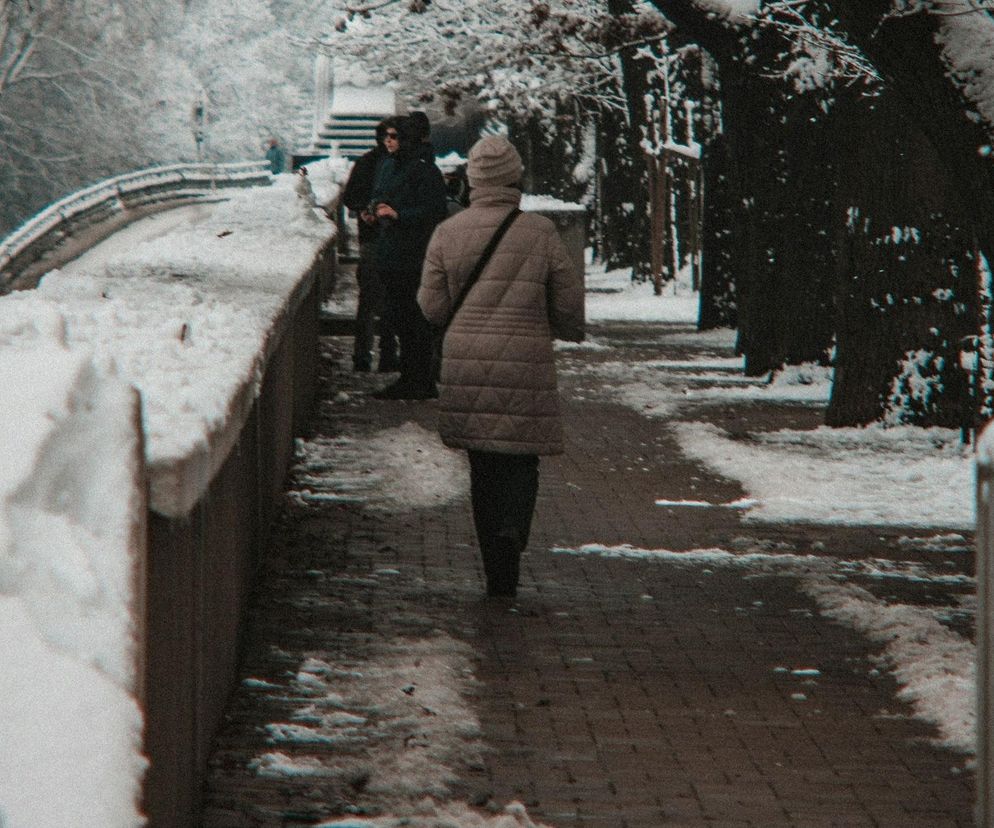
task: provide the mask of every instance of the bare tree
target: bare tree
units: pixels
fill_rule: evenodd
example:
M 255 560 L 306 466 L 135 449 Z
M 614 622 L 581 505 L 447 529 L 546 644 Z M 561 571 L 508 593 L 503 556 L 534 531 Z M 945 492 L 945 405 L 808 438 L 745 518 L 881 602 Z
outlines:
M 113 5 L 59 0 L 37 0 L 31 3 L 0 1 L 0 185 L 5 195 L 0 213 L 0 224 L 8 227 L 23 211 L 23 205 L 38 207 L 50 196 L 49 181 L 63 181 L 67 187 L 80 180 L 75 171 L 91 166 L 93 145 L 80 144 L 81 127 L 95 130 L 101 138 L 107 134 L 101 127 L 112 98 L 129 94 L 122 83 L 118 67 L 100 49 L 121 10 Z
M 325 4 L 323 13 L 338 13 L 333 31 L 321 40 L 321 46 L 341 57 L 344 53 L 372 79 L 397 83 L 413 104 L 433 99 L 449 104 L 467 97 L 478 101 L 495 118 L 506 122 L 525 159 L 530 186 L 564 198 L 580 198 L 592 177 L 599 179 L 600 201 L 595 219 L 602 252 L 613 266 L 633 265 L 636 272 L 649 274 L 651 244 L 647 157 L 660 135 L 650 133 L 651 119 L 646 99 L 658 93 L 652 79 L 671 70 L 665 37 L 667 22 L 647 6 L 627 0 L 586 0 L 569 4 L 504 0 L 486 4 L 433 2 L 424 14 L 413 14 L 409 5 L 396 3 L 359 5 Z M 579 170 L 582 143 L 590 125 L 595 125 L 599 160 L 594 170 Z M 671 267 L 665 267 L 666 278 L 672 278 Z M 668 207 L 656 212 L 668 217 Z
M 303 126 L 311 64 L 307 50 L 293 42 L 270 11 L 268 0 L 247 0 L 236 7 L 213 0 L 193 0 L 182 5 L 134 3 L 123 0 L 0 0 L 0 187 L 5 195 L 0 208 L 0 233 L 12 227 L 48 202 L 103 177 L 154 164 L 196 159 L 191 118 L 194 103 L 206 99 L 209 157 L 233 161 L 261 156 L 264 140 L 276 134 L 290 144 Z

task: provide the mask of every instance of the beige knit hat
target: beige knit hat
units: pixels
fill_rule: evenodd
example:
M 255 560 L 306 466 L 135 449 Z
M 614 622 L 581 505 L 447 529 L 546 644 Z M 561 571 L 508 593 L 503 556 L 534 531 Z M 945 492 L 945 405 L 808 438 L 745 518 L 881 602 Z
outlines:
M 467 174 L 470 186 L 474 188 L 517 185 L 521 180 L 523 171 L 522 159 L 516 149 L 506 138 L 499 136 L 487 136 L 477 141 L 468 152 Z

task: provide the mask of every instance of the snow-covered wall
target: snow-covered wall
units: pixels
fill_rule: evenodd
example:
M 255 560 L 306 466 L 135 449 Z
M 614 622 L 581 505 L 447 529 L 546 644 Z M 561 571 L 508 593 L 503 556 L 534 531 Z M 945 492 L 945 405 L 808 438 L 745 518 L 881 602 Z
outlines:
M 21 303 L 0 313 L 0 385 L 5 391 L 0 413 L 0 649 L 0 824 L 8 828 L 90 828 L 141 825 L 139 798 L 145 762 L 141 752 L 142 716 L 138 703 L 137 624 L 142 597 L 138 578 L 143 559 L 145 492 L 137 394 L 111 371 L 98 371 L 88 351 L 67 349 L 60 318 L 40 305 Z
M 288 411 L 297 412 L 298 363 L 316 357 L 317 271 L 326 267 L 336 228 L 316 203 L 307 177 L 284 174 L 271 186 L 239 190 L 226 202 L 170 210 L 122 230 L 75 262 L 44 277 L 37 289 L 0 296 L 0 561 L 0 825 L 4 828 L 119 828 L 144 824 L 143 803 L 155 825 L 190 825 L 201 781 L 192 767 L 204 749 L 213 710 L 205 714 L 195 690 L 214 700 L 226 697 L 245 583 L 193 583 L 188 577 L 217 563 L 248 573 L 265 524 L 258 470 L 233 475 L 247 489 L 213 499 L 204 496 L 233 455 L 252 457 L 274 477 L 281 448 L 262 442 L 252 424 L 275 410 L 279 422 L 258 429 L 290 446 Z M 312 176 L 324 202 L 335 199 L 340 169 L 328 167 Z M 236 532 L 212 516 L 221 503 L 244 503 Z M 187 610 L 191 605 L 213 613 L 214 625 Z M 224 665 L 208 676 L 195 671 L 205 662 Z M 254 450 L 236 452 L 248 430 Z M 176 818 L 156 819 L 167 810 L 177 801 Z
M 283 175 L 270 187 L 254 187 L 236 192 L 229 201 L 184 210 L 182 224 L 169 212 L 136 226 L 137 235 L 123 231 L 63 269 L 46 274 L 36 291 L 11 294 L 0 300 L 5 314 L 22 305 L 49 307 L 62 318 L 69 348 L 92 350 L 104 370 L 112 366 L 141 392 L 148 461 L 151 475 L 151 507 L 159 513 L 175 517 L 188 512 L 226 457 L 239 422 L 256 396 L 268 350 L 267 341 L 279 317 L 287 312 L 298 284 L 334 232 L 334 226 L 299 189 L 300 176 Z M 149 232 L 157 223 L 163 230 Z

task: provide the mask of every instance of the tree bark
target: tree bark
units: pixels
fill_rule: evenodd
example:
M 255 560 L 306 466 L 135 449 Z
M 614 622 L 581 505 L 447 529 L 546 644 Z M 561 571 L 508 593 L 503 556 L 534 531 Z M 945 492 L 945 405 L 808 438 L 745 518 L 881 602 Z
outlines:
M 633 163 L 625 115 L 612 109 L 601 113 L 597 157 L 603 162 L 603 169 L 598 169 L 600 183 L 599 224 L 596 234 L 600 244 L 599 257 L 609 269 L 632 267 L 638 258 L 638 234 L 632 229 L 635 223 L 636 199 L 634 195 L 640 186 L 641 166 Z
M 903 314 L 912 317 L 894 322 L 898 348 L 882 346 L 864 355 L 842 347 L 828 419 L 832 424 L 854 424 L 879 418 L 888 405 L 906 405 L 906 419 L 925 425 L 971 425 L 975 409 L 990 410 L 990 399 L 970 400 L 963 373 L 958 370 L 960 339 L 983 332 L 978 296 L 979 256 L 994 262 L 994 166 L 977 151 L 990 140 L 983 125 L 972 116 L 974 106 L 951 79 L 936 39 L 941 19 L 925 12 L 881 20 L 891 9 L 890 0 L 833 0 L 832 4 L 852 40 L 864 51 L 881 75 L 910 139 L 894 138 L 889 144 L 894 162 L 903 161 L 903 173 L 889 172 L 891 186 L 911 189 L 903 213 L 889 217 L 890 204 L 874 204 L 869 229 L 858 228 L 853 244 L 866 243 L 857 236 L 883 232 L 888 218 L 913 221 L 923 236 L 919 251 L 899 265 L 902 271 L 913 270 L 903 293 L 914 305 Z M 908 397 L 888 403 L 889 389 L 908 390 L 903 354 L 894 357 L 897 348 L 922 354 L 932 396 L 925 402 Z M 843 307 L 852 318 L 843 319 L 847 332 L 854 329 L 867 307 L 853 308 L 870 288 L 863 284 Z M 872 195 L 856 193 L 865 203 Z M 895 180 L 899 174 L 908 177 L 907 183 Z
M 861 425 L 885 418 L 913 424 L 961 427 L 970 413 L 966 378 L 960 366 L 961 340 L 976 331 L 977 305 L 976 267 L 972 229 L 957 208 L 957 197 L 940 156 L 896 94 L 887 89 L 870 107 L 852 108 L 844 120 L 838 142 L 848 160 L 840 193 L 842 235 L 837 325 L 838 331 L 835 376 L 827 417 L 829 426 Z
M 650 62 L 638 57 L 636 48 L 632 47 L 621 51 L 620 57 L 622 88 L 627 110 L 626 134 L 632 167 L 632 187 L 629 199 L 634 206 L 629 219 L 629 232 L 632 238 L 631 248 L 632 258 L 631 262 L 633 279 L 647 279 L 652 273 L 653 264 L 651 253 L 652 246 L 651 189 L 654 185 L 651 181 L 652 171 L 647 163 L 643 143 L 650 116 L 645 103 L 649 87 L 647 75 L 651 68 Z M 614 17 L 633 13 L 634 7 L 633 0 L 608 0 L 608 10 Z
M 725 149 L 729 163 L 723 182 L 730 200 L 730 267 L 734 269 L 739 343 L 747 375 L 758 376 L 788 364 L 828 361 L 833 332 L 832 299 L 835 277 L 834 260 L 829 232 L 834 149 L 826 139 L 825 114 L 811 97 L 788 96 L 745 59 L 728 58 L 720 60 Z M 751 40 L 749 48 L 758 49 L 758 41 Z M 768 42 L 767 55 L 776 46 Z
M 828 224 L 832 184 L 830 174 L 831 146 L 824 141 L 824 114 L 810 98 L 790 95 L 781 82 L 768 76 L 763 67 L 771 65 L 783 46 L 777 34 L 761 31 L 748 38 L 707 13 L 690 0 L 655 0 L 654 4 L 677 26 L 679 35 L 709 51 L 718 65 L 722 119 L 722 137 L 704 153 L 707 206 L 700 327 L 710 327 L 734 317 L 739 330 L 738 349 L 744 355 L 746 374 L 761 375 L 790 363 L 827 362 L 832 339 L 832 293 L 835 275 Z
M 701 244 L 702 256 L 699 317 L 698 326 L 701 331 L 723 327 L 737 328 L 738 320 L 734 273 L 735 264 L 733 253 L 734 195 L 730 180 L 728 149 L 724 136 L 720 135 L 705 148 L 702 160 L 703 188 L 703 208 Z

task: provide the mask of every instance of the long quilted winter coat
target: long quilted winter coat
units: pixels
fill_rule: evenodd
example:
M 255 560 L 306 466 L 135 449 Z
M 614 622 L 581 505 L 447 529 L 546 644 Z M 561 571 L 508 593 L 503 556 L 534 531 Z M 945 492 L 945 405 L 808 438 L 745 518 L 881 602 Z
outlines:
M 445 338 L 439 389 L 439 430 L 444 443 L 451 447 L 514 454 L 551 455 L 563 451 L 562 426 L 552 344 L 553 337 L 580 342 L 584 334 L 584 292 L 582 274 L 577 272 L 551 220 L 525 212 L 514 221 L 450 325 Z M 429 321 L 437 325 L 447 322 L 452 304 L 497 227 L 520 200 L 521 191 L 507 186 L 473 189 L 470 206 L 437 226 L 428 247 L 417 300 Z

